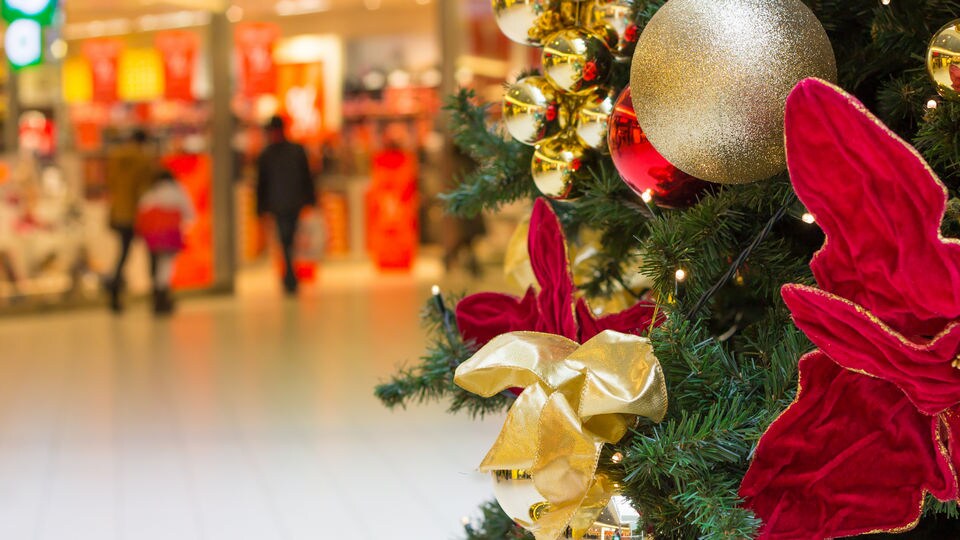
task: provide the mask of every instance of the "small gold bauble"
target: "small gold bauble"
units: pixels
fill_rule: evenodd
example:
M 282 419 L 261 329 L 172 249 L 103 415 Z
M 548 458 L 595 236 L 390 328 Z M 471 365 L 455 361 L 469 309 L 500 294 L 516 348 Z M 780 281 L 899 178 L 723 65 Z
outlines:
M 608 44 L 615 57 L 620 58 L 629 58 L 634 43 L 629 38 L 628 30 L 633 21 L 631 15 L 632 9 L 629 0 L 599 0 L 593 8 L 593 26 L 596 32 L 602 36 L 608 36 Z
M 536 45 L 540 44 L 535 36 L 539 17 L 548 10 L 553 8 L 554 0 L 492 0 L 492 7 L 497 24 L 504 35 L 513 41 L 523 44 Z
M 529 528 L 538 520 L 549 506 L 545 499 L 535 487 L 533 478 L 524 470 L 499 470 L 491 472 L 494 482 L 494 494 L 497 501 L 507 515 L 522 527 Z
M 491 473 L 494 483 L 494 496 L 503 510 L 515 523 L 529 531 L 551 506 L 538 491 L 530 474 L 523 470 L 496 470 Z M 625 513 L 622 508 L 629 508 L 628 502 L 622 496 L 616 495 L 606 504 L 595 522 L 579 534 L 587 533 L 588 538 L 598 537 L 606 532 L 617 531 L 625 533 L 635 527 L 638 520 L 635 512 Z M 569 528 L 561 535 L 562 539 L 571 539 L 579 536 Z
M 928 49 L 927 58 L 927 69 L 941 96 L 950 100 L 960 101 L 960 18 L 944 26 L 934 36 Z
M 549 81 L 562 91 L 574 93 L 588 92 L 604 83 L 609 74 L 613 59 L 609 48 L 602 38 L 583 28 L 569 28 L 554 33 L 544 44 L 542 59 L 544 74 Z
M 811 76 L 836 81 L 836 60 L 826 32 L 813 13 L 799 0 L 669 0 L 654 16 L 640 36 L 631 66 L 631 89 L 637 119 L 654 147 L 673 165 L 692 176 L 723 184 L 747 183 L 765 179 L 785 170 L 784 128 L 783 123 L 786 98 L 798 82 Z
M 579 141 L 577 137 L 568 133 L 561 134 L 547 139 L 537 144 L 532 162 L 531 171 L 535 184 L 542 194 L 550 198 L 558 200 L 569 200 L 577 198 L 580 194 L 579 186 L 583 183 L 587 173 L 585 165 L 587 150 Z
M 584 97 L 576 110 L 575 117 L 576 132 L 582 144 L 587 147 L 601 151 L 606 151 L 609 119 L 613 112 L 617 95 L 609 88 L 602 87 Z
M 507 89 L 503 101 L 503 119 L 509 133 L 518 141 L 526 144 L 533 145 L 550 134 L 557 124 L 559 114 L 556 93 L 551 85 L 545 78 L 538 76 L 529 76 L 518 81 Z

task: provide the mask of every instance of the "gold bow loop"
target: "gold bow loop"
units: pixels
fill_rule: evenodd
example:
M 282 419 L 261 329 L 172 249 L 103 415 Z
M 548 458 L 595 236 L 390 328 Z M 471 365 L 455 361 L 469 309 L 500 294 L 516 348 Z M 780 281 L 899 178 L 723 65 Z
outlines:
M 454 382 L 468 391 L 488 398 L 514 386 L 525 388 L 510 410 L 502 430 L 479 468 L 486 472 L 509 469 L 528 470 L 538 491 L 549 504 L 549 508 L 528 528 L 540 540 L 556 540 L 569 525 L 578 539 L 592 525 L 615 491 L 614 483 L 596 472 L 602 444 L 618 442 L 640 415 L 659 423 L 667 413 L 667 392 L 663 372 L 648 339 L 607 330 L 582 345 L 561 336 L 530 332 L 516 332 L 501 335 L 491 341 L 457 369 Z

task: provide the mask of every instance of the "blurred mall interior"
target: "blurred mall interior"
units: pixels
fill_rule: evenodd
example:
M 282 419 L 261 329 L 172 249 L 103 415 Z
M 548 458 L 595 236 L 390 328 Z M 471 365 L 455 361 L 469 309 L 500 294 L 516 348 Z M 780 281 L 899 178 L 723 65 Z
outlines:
M 424 352 L 425 338 L 417 318 L 433 283 L 452 291 L 480 290 L 479 279 L 508 291 L 502 272 L 503 255 L 524 208 L 509 209 L 481 225 L 446 218 L 436 196 L 449 186 L 459 165 L 444 127 L 442 100 L 460 86 L 499 102 L 503 82 L 531 61 L 529 49 L 510 43 L 497 28 L 487 0 L 21 0 L 4 2 L 6 58 L 0 74 L 0 387 L 0 539 L 430 539 L 457 538 L 482 501 L 492 498 L 490 480 L 474 470 L 503 419 L 492 417 L 480 422 L 448 415 L 441 404 L 388 412 L 373 396 L 373 386 Z M 173 266 L 172 287 L 179 303 L 173 317 L 155 318 L 151 308 L 150 258 L 142 241 L 134 241 L 123 279 L 124 311 L 110 312 L 108 297 L 120 244 L 110 225 L 110 153 L 140 129 L 149 148 L 188 196 L 195 214 Z M 287 137 L 305 147 L 318 201 L 302 213 L 293 253 L 301 288 L 295 298 L 282 295 L 283 258 L 271 224 L 257 213 L 257 157 L 268 142 L 262 126 L 274 115 L 284 118 Z M 46 16 L 37 37 L 10 20 L 7 5 Z M 465 237 L 476 241 L 446 257 Z
M 4 130 L 0 185 L 0 311 L 90 303 L 99 297 L 102 276 L 111 273 L 117 248 L 108 224 L 107 163 L 110 149 L 139 129 L 147 131 L 150 146 L 190 194 L 197 216 L 188 234 L 187 249 L 179 255 L 173 280 L 179 291 L 229 291 L 242 271 L 261 263 L 274 247 L 257 218 L 254 188 L 256 157 L 265 144 L 262 126 L 274 114 L 287 118 L 287 135 L 305 147 L 321 193 L 316 210 L 305 214 L 301 245 L 302 273 L 309 279 L 314 261 L 366 260 L 402 271 L 422 247 L 454 242 L 435 196 L 448 184 L 452 165 L 441 110 L 443 98 L 461 85 L 499 101 L 503 79 L 528 61 L 529 50 L 511 43 L 499 32 L 486 0 L 282 0 L 275 3 L 166 0 L 88 0 L 62 3 L 43 32 L 43 49 L 36 65 L 17 68 L 6 62 L 0 82 L 0 118 Z M 128 275 L 130 293 L 144 293 L 148 287 L 145 256 L 135 247 Z M 392 220 L 377 216 L 385 201 L 396 199 Z M 388 242 L 382 233 L 388 230 L 397 237 Z M 391 150 L 400 150 L 399 158 L 390 160 Z

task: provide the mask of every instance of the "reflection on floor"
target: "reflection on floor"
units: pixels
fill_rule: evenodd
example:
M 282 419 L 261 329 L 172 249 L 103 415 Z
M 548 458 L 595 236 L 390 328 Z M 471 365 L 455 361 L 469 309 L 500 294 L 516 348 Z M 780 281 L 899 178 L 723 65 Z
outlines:
M 478 422 L 445 414 L 437 403 L 389 413 L 372 396 L 372 387 L 402 360 L 414 361 L 425 345 L 416 315 L 441 271 L 436 263 L 419 265 L 415 274 L 379 277 L 365 265 L 331 265 L 323 270 L 321 282 L 296 301 L 281 299 L 271 275 L 245 276 L 237 297 L 186 301 L 172 320 L 155 322 L 144 306 L 132 306 L 121 319 L 97 310 L 0 321 L 0 538 L 46 540 L 161 539 L 165 540 L 376 539 L 443 540 L 460 536 L 461 520 L 492 494 L 488 478 L 473 471 L 500 429 L 502 417 Z

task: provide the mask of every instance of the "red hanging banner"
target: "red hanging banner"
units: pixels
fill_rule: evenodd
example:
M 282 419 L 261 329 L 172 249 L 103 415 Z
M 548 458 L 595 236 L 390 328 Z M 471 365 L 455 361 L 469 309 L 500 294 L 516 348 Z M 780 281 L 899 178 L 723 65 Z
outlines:
M 168 100 L 192 101 L 194 97 L 193 92 L 193 78 L 199 47 L 199 39 L 196 33 L 184 30 L 158 32 L 155 39 L 155 46 L 160 52 L 163 59 L 164 71 L 164 97 Z
M 273 23 L 255 22 L 244 22 L 236 25 L 234 31 L 236 51 L 238 56 L 239 72 L 239 84 L 242 95 L 251 97 L 264 94 L 274 94 L 277 86 L 277 72 L 273 57 L 274 48 L 281 34 L 279 26 Z
M 92 98 L 93 102 L 110 103 L 118 101 L 118 70 L 119 58 L 123 48 L 123 41 L 113 38 L 98 38 L 84 41 L 82 46 L 83 56 L 89 61 L 92 75 Z
M 277 96 L 280 102 L 280 112 L 287 119 L 288 135 L 292 140 L 303 143 L 321 142 L 324 134 L 324 92 L 323 63 L 284 64 L 278 67 L 278 83 Z

